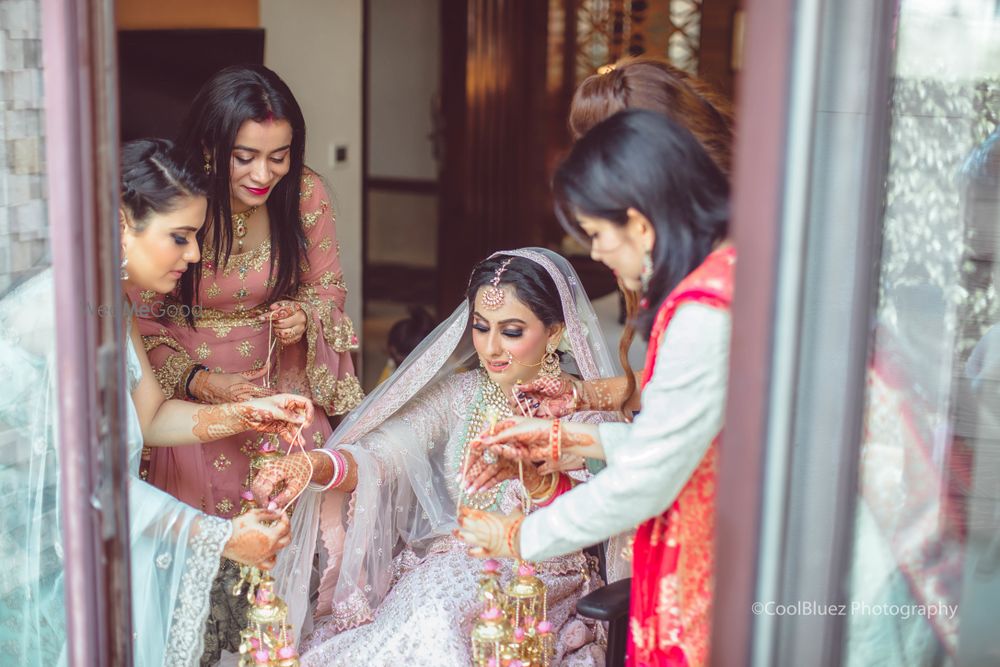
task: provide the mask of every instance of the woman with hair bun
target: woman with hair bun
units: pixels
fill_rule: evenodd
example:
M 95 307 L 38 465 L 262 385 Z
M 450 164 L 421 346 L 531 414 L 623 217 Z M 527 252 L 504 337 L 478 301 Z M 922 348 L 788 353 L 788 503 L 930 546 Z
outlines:
M 614 114 L 627 109 L 643 109 L 660 114 L 682 126 L 692 134 L 722 173 L 729 179 L 734 136 L 732 111 L 728 102 L 706 83 L 663 60 L 649 57 L 623 59 L 584 80 L 574 94 L 568 122 L 574 140 L 578 140 L 596 125 Z M 590 382 L 558 383 L 544 381 L 521 386 L 521 400 L 537 403 L 536 416 L 559 417 L 576 410 L 620 410 L 629 413 L 640 409 L 640 394 L 637 390 L 641 373 L 633 373 L 628 354 L 635 335 L 634 321 L 639 314 L 640 293 L 626 287 L 619 282 L 625 305 L 625 326 L 619 342 L 619 359 L 627 374 L 621 377 Z

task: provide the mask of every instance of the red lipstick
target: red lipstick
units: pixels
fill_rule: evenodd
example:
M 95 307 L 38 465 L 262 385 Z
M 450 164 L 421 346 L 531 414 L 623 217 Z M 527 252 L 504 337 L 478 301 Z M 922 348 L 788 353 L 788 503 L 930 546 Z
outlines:
M 257 188 L 253 188 L 248 186 L 244 186 L 250 193 L 257 196 L 261 196 L 266 195 L 269 191 L 271 187 Z

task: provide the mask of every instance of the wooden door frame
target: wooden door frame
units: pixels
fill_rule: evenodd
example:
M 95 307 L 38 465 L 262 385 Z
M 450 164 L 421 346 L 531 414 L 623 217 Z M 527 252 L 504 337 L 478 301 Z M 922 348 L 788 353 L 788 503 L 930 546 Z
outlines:
M 125 431 L 124 333 L 119 264 L 118 214 L 119 198 L 117 74 L 113 1 L 109 0 L 41 0 L 45 98 L 46 180 L 55 295 L 58 438 L 60 505 L 66 609 L 66 653 L 70 664 L 100 667 L 132 664 L 131 596 L 129 582 L 128 461 Z M 92 317 L 101 305 L 110 306 L 112 317 Z

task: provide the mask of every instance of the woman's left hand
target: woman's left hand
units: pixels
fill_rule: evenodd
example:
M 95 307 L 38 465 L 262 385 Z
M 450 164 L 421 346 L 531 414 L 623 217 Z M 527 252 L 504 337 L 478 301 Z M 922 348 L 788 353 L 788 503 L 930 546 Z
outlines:
M 298 343 L 305 334 L 308 320 L 306 312 L 299 302 L 288 300 L 281 300 L 270 305 L 271 312 L 260 317 L 264 320 L 272 319 L 276 336 L 282 345 L 286 346 Z
M 454 532 L 455 536 L 470 544 L 469 554 L 474 557 L 483 558 L 499 557 L 520 558 L 520 529 L 524 516 L 518 509 L 508 515 L 492 512 L 488 512 L 463 506 L 460 510 L 458 520 L 460 528 Z

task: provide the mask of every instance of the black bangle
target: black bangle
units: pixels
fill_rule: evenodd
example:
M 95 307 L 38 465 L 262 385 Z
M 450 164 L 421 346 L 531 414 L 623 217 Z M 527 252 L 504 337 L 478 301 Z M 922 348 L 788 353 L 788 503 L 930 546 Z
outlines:
M 191 383 L 197 372 L 202 371 L 209 372 L 209 368 L 201 364 L 194 364 L 189 372 L 184 388 L 185 395 L 190 399 L 194 399 L 191 393 L 190 388 Z

